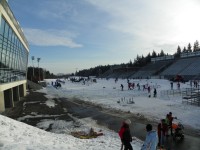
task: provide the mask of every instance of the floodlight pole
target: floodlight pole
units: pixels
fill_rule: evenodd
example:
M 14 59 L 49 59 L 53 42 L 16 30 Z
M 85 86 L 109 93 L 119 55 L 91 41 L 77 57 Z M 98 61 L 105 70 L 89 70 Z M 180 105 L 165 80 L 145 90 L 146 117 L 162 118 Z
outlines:
M 36 57 L 32 56 L 32 60 L 33 70 L 33 78 L 34 76 L 34 65 L 33 61 L 35 58 Z
M 41 59 L 42 58 L 37 58 L 38 66 L 39 78 L 38 80 L 40 81 L 40 74 L 39 63 Z

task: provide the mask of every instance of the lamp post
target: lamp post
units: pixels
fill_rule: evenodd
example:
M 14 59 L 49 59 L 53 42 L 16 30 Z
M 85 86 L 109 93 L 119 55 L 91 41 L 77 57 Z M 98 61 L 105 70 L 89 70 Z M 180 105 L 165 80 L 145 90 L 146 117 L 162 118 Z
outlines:
M 43 79 L 47 78 L 46 77 L 46 69 L 44 68 L 42 69 L 43 73 Z
M 42 58 L 37 58 L 38 66 L 39 77 L 38 79 L 40 82 L 40 74 L 39 63 L 41 59 Z
M 36 58 L 33 56 L 31 57 L 32 59 L 33 70 L 33 74 L 32 81 L 34 77 L 34 65 L 33 60 Z

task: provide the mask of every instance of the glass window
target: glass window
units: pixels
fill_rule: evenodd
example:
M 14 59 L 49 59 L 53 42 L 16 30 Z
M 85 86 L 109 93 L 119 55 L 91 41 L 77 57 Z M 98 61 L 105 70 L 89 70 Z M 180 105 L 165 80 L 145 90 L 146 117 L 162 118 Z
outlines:
M 6 37 L 8 37 L 8 33 L 9 27 L 7 23 L 5 24 L 4 37 L 8 38 Z
M 0 38 L 0 46 L 2 49 L 3 42 Z
M 3 56 L 1 58 L 3 59 L 1 60 L 2 64 L 6 65 L 5 64 L 5 54 L 3 52 L 1 56 Z
M 0 40 L 3 41 L 3 37 L 0 33 Z
M 0 30 L 0 34 L 3 35 L 4 31 L 5 20 L 3 19 L 1 19 Z
M 0 29 L 0 73 L 1 77 L 3 76 L 2 80 L 0 80 L 0 84 L 3 83 L 10 82 L 12 81 L 25 79 L 26 76 L 28 53 L 23 45 L 12 29 L 3 18 L 1 18 Z M 16 75 L 19 77 L 14 79 L 15 75 Z
M 12 34 L 12 30 L 13 29 L 9 28 L 8 36 L 8 40 L 11 42 L 12 40 L 12 36 L 13 32 Z

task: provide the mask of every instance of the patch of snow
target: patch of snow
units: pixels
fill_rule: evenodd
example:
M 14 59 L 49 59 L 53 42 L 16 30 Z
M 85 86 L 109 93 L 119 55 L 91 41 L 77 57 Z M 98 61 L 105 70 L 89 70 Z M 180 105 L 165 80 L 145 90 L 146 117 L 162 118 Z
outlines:
M 45 103 L 48 107 L 52 108 L 50 107 L 55 107 L 55 105 L 56 105 L 54 100 L 50 99 L 45 102 Z

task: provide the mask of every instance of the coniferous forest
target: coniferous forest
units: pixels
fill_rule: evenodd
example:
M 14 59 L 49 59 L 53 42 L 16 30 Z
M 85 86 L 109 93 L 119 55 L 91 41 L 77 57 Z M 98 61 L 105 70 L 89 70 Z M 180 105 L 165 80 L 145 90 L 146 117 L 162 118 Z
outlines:
M 110 65 L 100 65 L 93 68 L 80 70 L 74 73 L 68 74 L 64 74 L 61 76 L 55 75 L 47 70 L 43 70 L 42 68 L 36 68 L 28 67 L 28 73 L 27 78 L 30 80 L 35 80 L 36 83 L 39 80 L 38 77 L 40 73 L 40 80 L 42 80 L 44 78 L 53 78 L 66 77 L 70 75 L 83 76 L 87 77 L 90 76 L 97 76 L 97 77 L 103 74 L 109 70 L 116 68 L 140 68 L 146 65 L 151 62 L 151 58 L 152 58 L 167 56 L 170 54 L 163 52 L 165 51 L 161 49 L 161 50 L 158 54 L 154 49 L 150 54 L 150 52 L 145 56 L 141 55 L 143 56 L 136 55 L 138 56 L 132 60 L 128 60 L 128 61 L 129 62 L 125 63 Z M 196 40 L 193 45 L 190 43 L 182 48 L 179 46 L 177 46 L 177 49 L 175 53 L 173 54 L 175 59 L 179 59 L 181 53 L 189 53 L 193 52 L 200 51 L 199 42 Z M 33 79 L 33 71 L 35 69 L 35 76 Z

